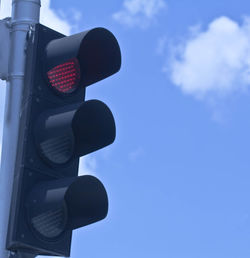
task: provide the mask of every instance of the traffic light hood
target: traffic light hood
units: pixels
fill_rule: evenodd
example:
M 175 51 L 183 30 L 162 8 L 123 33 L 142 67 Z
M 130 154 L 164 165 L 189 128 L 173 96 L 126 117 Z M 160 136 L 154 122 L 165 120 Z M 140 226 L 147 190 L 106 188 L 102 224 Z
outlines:
M 116 130 L 114 118 L 111 111 L 106 104 L 98 100 L 90 100 L 83 103 L 80 108 L 76 112 L 72 121 L 72 125 L 73 133 L 75 137 L 75 155 L 79 157 L 90 153 L 109 145 L 114 142 L 116 134 Z
M 42 182 L 34 186 L 27 201 L 27 212 L 31 222 L 31 224 L 35 231 L 40 237 L 53 239 L 58 237 L 66 230 L 71 230 L 88 225 L 103 219 L 106 217 L 108 210 L 108 197 L 105 189 L 102 183 L 95 177 L 89 175 L 85 175 L 77 178 L 66 178 Z
M 98 100 L 91 100 L 83 102 L 80 106 L 76 105 L 68 106 L 54 110 L 48 110 L 38 118 L 35 128 L 37 145 L 40 152 L 46 159 L 55 164 L 63 164 L 69 161 L 73 157 L 80 157 L 104 147 L 112 143 L 115 139 L 116 132 L 115 123 L 112 113 L 106 104 Z
M 80 70 L 81 76 L 80 81 L 80 85 L 86 87 L 111 75 L 119 71 L 121 64 L 121 54 L 119 45 L 114 35 L 106 29 L 102 28 L 95 28 L 90 30 L 69 36 L 53 40 L 49 42 L 45 50 L 45 72 L 46 74 L 52 69 L 57 66 L 75 58 L 77 58 L 80 65 Z

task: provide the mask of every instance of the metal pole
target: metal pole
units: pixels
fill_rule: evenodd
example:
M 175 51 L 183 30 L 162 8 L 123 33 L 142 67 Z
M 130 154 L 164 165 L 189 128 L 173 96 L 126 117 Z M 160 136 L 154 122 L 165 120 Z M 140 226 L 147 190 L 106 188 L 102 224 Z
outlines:
M 31 26 L 39 22 L 40 6 L 40 0 L 12 0 L 12 15 L 10 25 L 11 37 L 10 35 L 11 42 L 9 60 L 9 76 L 6 88 L 4 125 L 1 162 L 0 185 L 0 258 L 19 257 L 26 257 L 25 254 L 21 254 L 20 252 L 10 254 L 5 248 L 9 215 L 10 203 L 11 203 L 12 185 L 13 181 L 16 156 L 18 148 L 22 148 L 22 146 L 17 146 L 20 113 L 22 109 L 21 104 L 23 89 L 24 76 L 26 55 L 25 56 L 26 37 L 27 33 L 31 28 Z

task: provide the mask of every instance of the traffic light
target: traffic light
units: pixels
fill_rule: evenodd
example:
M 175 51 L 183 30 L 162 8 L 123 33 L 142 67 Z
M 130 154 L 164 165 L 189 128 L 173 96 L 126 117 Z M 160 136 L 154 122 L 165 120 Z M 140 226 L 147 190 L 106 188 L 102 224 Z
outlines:
M 99 221 L 106 217 L 108 210 L 108 199 L 106 191 L 102 183 L 96 178 L 90 175 L 78 176 L 79 157 L 100 149 L 112 143 L 115 138 L 115 124 L 113 116 L 109 108 L 102 102 L 98 100 L 85 100 L 85 91 L 86 87 L 116 73 L 120 69 L 121 61 L 121 54 L 117 40 L 111 32 L 103 28 L 97 28 L 67 37 L 38 23 L 34 29 L 28 33 L 26 52 L 27 56 L 24 88 L 19 132 L 18 151 L 16 162 L 7 241 L 7 249 L 14 251 L 23 251 L 39 255 L 47 255 L 70 256 L 72 230 Z

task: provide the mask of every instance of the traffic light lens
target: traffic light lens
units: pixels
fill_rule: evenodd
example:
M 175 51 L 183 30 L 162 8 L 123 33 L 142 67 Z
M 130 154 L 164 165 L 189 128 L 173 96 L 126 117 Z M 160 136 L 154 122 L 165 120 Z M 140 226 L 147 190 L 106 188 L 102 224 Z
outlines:
M 77 88 L 80 81 L 80 66 L 77 58 L 73 58 L 62 64 L 58 65 L 49 71 L 47 73 L 49 80 L 50 83 L 53 88 L 62 93 L 66 93 L 66 94 L 74 92 Z
M 44 237 L 49 238 L 53 238 L 57 237 L 64 231 L 67 218 L 66 211 L 64 207 L 60 208 L 57 208 L 53 210 L 49 210 L 31 219 L 31 223 L 38 233 L 39 233 Z

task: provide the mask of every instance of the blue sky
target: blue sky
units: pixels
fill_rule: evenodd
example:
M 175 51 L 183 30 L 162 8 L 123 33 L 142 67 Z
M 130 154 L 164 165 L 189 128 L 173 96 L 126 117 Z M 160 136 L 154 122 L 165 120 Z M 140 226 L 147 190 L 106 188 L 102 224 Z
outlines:
M 128 0 L 90 1 L 42 0 L 42 22 L 67 34 L 75 33 L 97 26 L 105 27 L 115 34 L 120 44 L 122 52 L 122 69 L 118 74 L 87 88 L 87 99 L 100 99 L 110 107 L 115 117 L 117 129 L 117 136 L 114 144 L 88 156 L 81 163 L 80 174 L 91 173 L 101 179 L 109 194 L 110 207 L 107 219 L 74 232 L 71 257 L 97 258 L 101 257 L 114 258 L 153 258 L 246 258 L 250 256 L 250 207 L 249 203 L 250 189 L 250 91 L 250 2 L 245 0 L 200 1 L 196 0 Z M 1 103 L 4 102 L 4 85 L 1 89 Z M 8 7 L 10 1 L 4 1 Z

